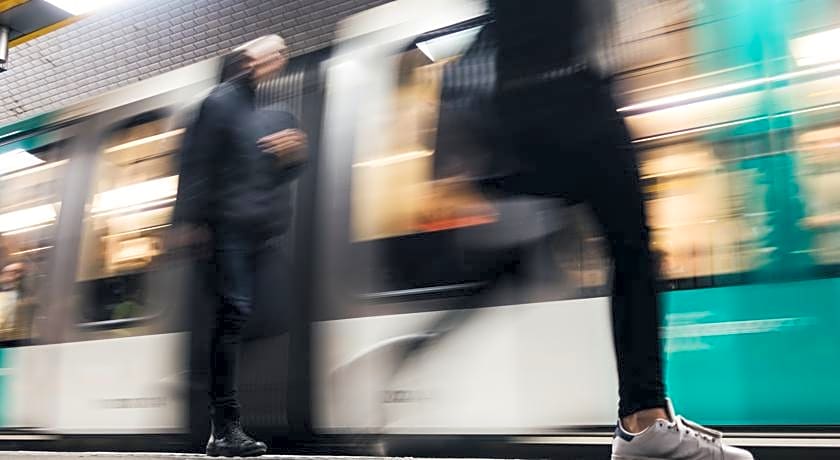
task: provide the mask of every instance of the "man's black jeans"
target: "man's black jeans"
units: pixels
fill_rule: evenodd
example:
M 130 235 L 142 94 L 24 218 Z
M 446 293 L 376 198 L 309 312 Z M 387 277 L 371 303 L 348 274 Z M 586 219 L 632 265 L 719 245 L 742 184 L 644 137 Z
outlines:
M 237 383 L 240 348 L 244 326 L 253 312 L 258 289 L 269 289 L 277 285 L 276 280 L 265 279 L 278 271 L 272 269 L 285 261 L 279 237 L 267 238 L 255 235 L 245 229 L 217 226 L 214 230 L 214 255 L 215 275 L 220 301 L 217 308 L 211 341 L 210 380 L 210 399 L 212 412 L 222 418 L 239 417 L 239 402 L 237 396 Z M 275 293 L 278 297 L 283 293 Z

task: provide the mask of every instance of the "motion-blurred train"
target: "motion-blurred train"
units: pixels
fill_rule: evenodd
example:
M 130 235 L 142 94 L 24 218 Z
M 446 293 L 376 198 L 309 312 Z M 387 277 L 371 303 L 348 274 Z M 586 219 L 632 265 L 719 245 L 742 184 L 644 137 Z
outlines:
M 466 181 L 446 181 L 447 171 L 470 146 L 449 143 L 443 159 L 438 134 L 446 131 L 454 95 L 492 89 L 492 49 L 472 46 L 490 24 L 482 2 L 470 0 L 399 0 L 348 18 L 339 24 L 332 49 L 293 58 L 286 73 L 258 89 L 260 106 L 284 107 L 298 116 L 311 139 L 309 168 L 295 185 L 295 219 L 285 240 L 288 261 L 269 274 L 275 289 L 258 294 L 257 312 L 247 331 L 241 383 L 245 426 L 275 447 L 343 452 L 466 455 L 604 453 L 610 441 L 617 399 L 608 303 L 609 260 L 587 210 L 551 199 L 485 196 Z M 840 114 L 840 56 L 824 43 L 838 36 L 822 1 L 800 2 L 796 15 L 782 15 L 791 2 L 775 1 L 762 9 L 714 7 L 718 2 L 665 1 L 633 13 L 656 20 L 634 22 L 638 32 L 624 35 L 618 57 L 629 57 L 613 83 L 638 152 L 656 252 L 661 256 L 664 352 L 669 393 L 685 416 L 730 431 L 733 443 L 761 449 L 840 447 Z M 203 261 L 173 257 L 163 243 L 177 195 L 179 142 L 196 106 L 218 80 L 222 60 L 211 59 L 0 128 L 0 409 L 0 448 L 174 450 L 200 449 L 206 439 L 207 320 L 214 300 Z M 769 9 L 786 20 L 752 24 Z M 765 53 L 755 59 L 756 42 Z

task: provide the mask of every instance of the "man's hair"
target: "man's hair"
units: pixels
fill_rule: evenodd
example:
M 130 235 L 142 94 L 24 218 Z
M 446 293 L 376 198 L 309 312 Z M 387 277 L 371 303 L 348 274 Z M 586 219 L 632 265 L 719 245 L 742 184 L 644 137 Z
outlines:
M 257 58 L 269 53 L 282 51 L 287 48 L 285 41 L 282 37 L 276 34 L 272 34 L 262 36 L 238 46 L 231 51 L 234 53 L 241 53 L 243 56 L 251 58 Z
M 236 47 L 223 58 L 221 77 L 220 81 L 226 81 L 242 75 L 244 70 L 245 62 L 250 59 L 255 59 L 267 54 L 274 52 L 279 52 L 287 49 L 284 39 L 278 35 L 273 34 L 259 37 Z

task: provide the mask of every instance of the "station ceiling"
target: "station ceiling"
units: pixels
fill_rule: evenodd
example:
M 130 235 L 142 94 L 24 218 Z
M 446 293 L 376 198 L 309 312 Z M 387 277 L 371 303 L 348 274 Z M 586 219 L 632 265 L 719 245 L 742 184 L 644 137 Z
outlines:
M 0 26 L 6 26 L 9 30 L 9 48 L 13 47 L 67 25 L 77 20 L 80 16 L 74 16 L 66 11 L 44 0 L 0 0 Z

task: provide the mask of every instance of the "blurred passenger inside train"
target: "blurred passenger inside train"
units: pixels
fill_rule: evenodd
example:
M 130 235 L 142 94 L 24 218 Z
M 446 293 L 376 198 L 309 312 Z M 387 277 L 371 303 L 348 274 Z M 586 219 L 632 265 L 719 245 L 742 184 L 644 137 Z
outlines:
M 0 235 L 0 342 L 16 342 L 20 344 L 28 344 L 38 337 L 38 323 L 45 313 L 40 307 L 39 297 L 45 272 L 46 256 L 45 252 L 37 249 L 49 246 L 44 242 L 39 242 L 37 248 L 28 248 L 19 246 Z
M 636 155 L 630 147 L 630 138 L 611 95 L 606 62 L 598 54 L 609 41 L 611 0 L 591 0 L 522 2 L 514 0 L 490 0 L 498 31 L 497 96 L 494 104 L 501 123 L 507 130 L 506 152 L 515 152 L 515 166 L 497 177 L 492 186 L 507 193 L 560 197 L 589 204 L 606 237 L 613 261 L 612 300 L 614 341 L 619 375 L 619 420 L 613 445 L 613 459 L 736 460 L 753 458 L 748 452 L 722 444 L 720 434 L 677 416 L 665 395 L 659 342 L 659 306 L 655 285 L 655 271 Z
M 23 261 L 7 259 L 7 264 L 0 269 L 0 342 L 28 340 L 34 335 L 32 330 L 37 304 L 31 284 L 31 267 Z
M 259 109 L 256 104 L 257 85 L 283 71 L 289 58 L 285 41 L 279 35 L 266 35 L 238 47 L 226 58 L 221 82 L 203 102 L 193 123 L 188 129 L 182 149 L 179 188 L 174 220 L 176 224 L 176 244 L 209 238 L 215 271 L 211 284 L 218 286 L 219 304 L 211 337 L 210 388 L 211 433 L 206 452 L 212 456 L 257 456 L 266 452 L 266 445 L 249 437 L 240 426 L 240 406 L 237 396 L 238 357 L 244 325 L 252 313 L 256 291 L 273 286 L 257 286 L 258 275 L 270 264 L 282 258 L 281 238 L 289 227 L 292 216 L 292 183 L 305 165 L 307 139 L 294 116 L 286 111 Z M 273 298 L 284 299 L 283 293 L 277 292 Z
M 18 313 L 18 302 L 22 292 L 22 282 L 24 270 L 23 264 L 19 262 L 12 262 L 0 268 L 0 340 L 6 341 L 11 339 L 17 327 Z

